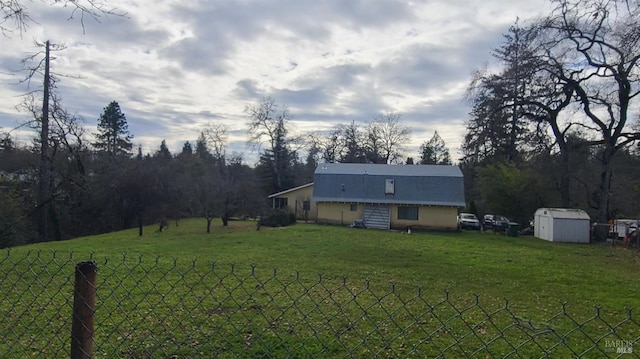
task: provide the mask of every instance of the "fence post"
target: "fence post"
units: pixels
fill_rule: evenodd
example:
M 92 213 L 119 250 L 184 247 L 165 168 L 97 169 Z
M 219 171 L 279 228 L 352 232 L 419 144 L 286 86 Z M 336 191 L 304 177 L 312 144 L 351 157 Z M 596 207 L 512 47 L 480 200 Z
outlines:
M 92 357 L 93 349 L 94 314 L 95 304 L 96 288 L 97 264 L 92 261 L 78 263 L 75 268 L 75 276 L 74 293 L 73 310 L 71 352 L 71 359 L 88 359 Z

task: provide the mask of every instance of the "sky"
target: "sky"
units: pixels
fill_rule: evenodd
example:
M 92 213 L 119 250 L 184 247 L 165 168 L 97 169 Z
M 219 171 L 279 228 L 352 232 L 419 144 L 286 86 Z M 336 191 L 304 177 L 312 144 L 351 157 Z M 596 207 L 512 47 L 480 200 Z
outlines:
M 405 144 L 406 157 L 419 158 L 419 146 L 438 132 L 451 152 L 454 162 L 458 159 L 470 108 L 463 96 L 476 70 L 497 65 L 490 53 L 503 42 L 503 35 L 518 19 L 521 24 L 549 12 L 550 4 L 544 0 L 413 0 L 235 0 L 198 1 L 168 0 L 114 0 L 107 3 L 125 16 L 103 15 L 96 19 L 86 16 L 82 19 L 68 7 L 23 1 L 33 20 L 25 31 L 0 36 L 0 133 L 9 131 L 20 141 L 27 142 L 34 134 L 18 125 L 30 119 L 30 115 L 16 108 L 23 100 L 23 93 L 41 88 L 42 79 L 35 79 L 27 86 L 21 60 L 40 50 L 33 44 L 47 40 L 65 46 L 65 50 L 54 53 L 53 71 L 59 75 L 58 89 L 64 108 L 82 118 L 89 134 L 97 132 L 97 120 L 110 101 L 117 101 L 126 116 L 134 144 L 147 153 L 155 153 L 163 139 L 173 153 L 179 152 L 186 140 L 194 144 L 200 132 L 209 126 L 222 124 L 227 129 L 228 153 L 242 154 L 248 164 L 253 166 L 260 150 L 248 143 L 246 106 L 257 105 L 264 97 L 271 97 L 281 106 L 286 106 L 291 116 L 290 132 L 300 135 L 311 133 L 322 136 L 341 124 L 365 124 L 384 111 L 400 114 L 400 123 L 411 129 L 410 142 Z

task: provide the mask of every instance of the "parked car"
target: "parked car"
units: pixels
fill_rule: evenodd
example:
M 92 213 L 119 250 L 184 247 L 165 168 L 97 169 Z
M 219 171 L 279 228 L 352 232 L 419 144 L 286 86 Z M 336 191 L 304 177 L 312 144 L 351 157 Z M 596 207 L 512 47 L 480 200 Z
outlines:
M 475 214 L 469 213 L 460 213 L 457 217 L 457 224 L 459 229 L 470 229 L 479 230 L 481 229 L 481 225 L 479 220 L 478 219 Z
M 504 231 L 508 231 L 510 221 L 506 216 L 499 215 L 488 214 L 484 216 L 483 222 L 483 226 L 484 230 Z

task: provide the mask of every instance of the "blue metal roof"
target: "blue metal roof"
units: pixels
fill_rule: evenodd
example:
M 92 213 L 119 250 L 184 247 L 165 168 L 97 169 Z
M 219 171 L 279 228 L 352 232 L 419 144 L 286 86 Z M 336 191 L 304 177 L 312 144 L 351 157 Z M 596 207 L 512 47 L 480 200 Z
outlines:
M 444 165 L 397 165 L 375 164 L 347 163 L 324 163 L 318 165 L 315 171 L 315 175 L 322 174 L 346 174 L 359 175 L 363 174 L 376 175 L 418 176 L 464 177 L 458 166 Z
M 313 200 L 317 202 L 345 202 L 420 205 L 431 205 L 465 207 L 463 174 L 457 166 L 441 165 L 395 165 L 327 163 L 318 165 L 314 178 Z M 385 188 L 388 179 L 394 181 L 394 194 L 385 194 Z

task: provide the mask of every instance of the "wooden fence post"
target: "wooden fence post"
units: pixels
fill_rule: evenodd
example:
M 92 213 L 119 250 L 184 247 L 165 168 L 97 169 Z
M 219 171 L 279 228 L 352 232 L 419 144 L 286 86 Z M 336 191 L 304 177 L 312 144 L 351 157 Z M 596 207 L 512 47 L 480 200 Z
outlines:
M 75 272 L 72 330 L 71 334 L 72 338 L 71 347 L 71 359 L 87 359 L 92 358 L 93 350 L 94 317 L 96 290 L 97 264 L 92 261 L 87 262 L 81 262 L 76 265 Z

